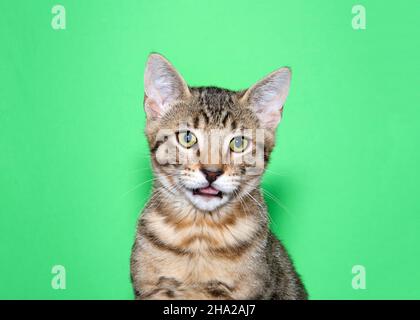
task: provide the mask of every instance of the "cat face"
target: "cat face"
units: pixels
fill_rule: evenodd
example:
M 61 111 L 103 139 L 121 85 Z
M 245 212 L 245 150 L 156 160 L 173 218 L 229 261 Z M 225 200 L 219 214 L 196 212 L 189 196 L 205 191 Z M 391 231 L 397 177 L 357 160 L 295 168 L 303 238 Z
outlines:
M 246 91 L 237 92 L 213 87 L 190 88 L 170 63 L 160 55 L 153 54 L 149 57 L 145 74 L 145 109 L 147 117 L 146 133 L 151 149 L 154 173 L 160 183 L 162 196 L 182 197 L 202 211 L 214 211 L 235 201 L 242 201 L 243 197 L 259 185 L 261 176 L 274 144 L 274 131 L 281 118 L 282 107 L 286 98 L 290 81 L 290 71 L 286 68 L 277 70 Z

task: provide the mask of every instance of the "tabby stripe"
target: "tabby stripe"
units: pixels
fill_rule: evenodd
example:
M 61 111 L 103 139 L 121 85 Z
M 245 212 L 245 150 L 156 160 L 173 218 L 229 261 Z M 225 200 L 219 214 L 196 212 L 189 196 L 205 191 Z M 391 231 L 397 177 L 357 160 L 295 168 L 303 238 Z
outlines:
M 154 296 L 163 291 L 165 291 L 166 296 L 171 298 L 175 296 L 175 294 L 173 290 L 160 288 L 157 288 L 145 293 L 140 296 L 141 299 L 145 299 L 150 298 L 153 296 Z
M 222 121 L 224 127 L 226 127 L 227 120 L 229 119 L 230 115 L 230 113 L 228 112 L 226 112 Z
M 199 119 L 200 120 L 198 116 L 196 116 L 193 121 L 193 126 L 194 128 L 198 128 L 199 123 Z
M 254 235 L 251 240 L 241 242 L 241 243 L 235 246 L 231 246 L 223 248 L 212 249 L 208 250 L 214 255 L 219 256 L 231 259 L 234 258 L 238 258 L 251 248 L 253 248 L 253 245 L 257 243 L 260 238 L 265 235 L 266 235 L 267 229 L 262 226 Z
M 229 293 L 225 290 L 217 288 L 206 288 L 207 293 L 213 297 L 217 298 L 232 299 L 232 298 Z
M 156 247 L 162 250 L 168 251 L 174 253 L 178 255 L 190 255 L 191 253 L 187 251 L 171 245 L 166 243 L 161 240 L 153 233 L 148 229 L 144 221 L 144 219 L 141 219 L 140 225 L 144 228 L 143 229 L 141 233 L 148 241 Z
M 209 122 L 209 118 L 207 114 L 203 111 L 202 113 L 201 111 L 201 115 L 203 116 L 205 124 L 208 124 Z
M 151 153 L 155 153 L 159 147 L 163 142 L 164 141 L 157 141 L 153 147 L 152 146 Z

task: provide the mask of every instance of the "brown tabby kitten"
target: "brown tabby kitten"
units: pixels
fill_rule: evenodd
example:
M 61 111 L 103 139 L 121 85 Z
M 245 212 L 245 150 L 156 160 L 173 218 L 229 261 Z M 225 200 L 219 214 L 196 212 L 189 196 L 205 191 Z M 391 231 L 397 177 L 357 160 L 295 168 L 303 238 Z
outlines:
M 155 175 L 152 196 L 141 215 L 131 258 L 131 273 L 136 299 L 307 299 L 307 293 L 285 249 L 268 228 L 268 213 L 259 187 L 262 173 L 274 146 L 275 130 L 281 118 L 282 110 L 289 88 L 291 72 L 287 67 L 276 70 L 247 90 L 238 92 L 212 87 L 189 87 L 172 65 L 162 55 L 150 54 L 145 73 L 145 95 L 144 106 L 147 116 L 146 134 L 150 146 L 153 170 Z M 261 154 L 262 166 L 258 167 L 257 154 Z M 257 135 L 260 130 L 264 132 L 263 137 Z

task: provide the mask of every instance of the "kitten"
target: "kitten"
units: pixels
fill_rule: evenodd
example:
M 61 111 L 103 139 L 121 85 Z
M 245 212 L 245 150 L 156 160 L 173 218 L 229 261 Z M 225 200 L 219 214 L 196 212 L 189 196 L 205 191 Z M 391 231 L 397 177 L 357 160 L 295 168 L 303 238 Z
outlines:
M 131 257 L 131 275 L 136 299 L 307 299 L 307 293 L 285 249 L 268 228 L 268 213 L 259 187 L 262 173 L 274 146 L 275 130 L 280 120 L 284 103 L 288 93 L 291 74 L 288 68 L 278 69 L 247 90 L 238 92 L 212 87 L 189 87 L 172 65 L 160 54 L 151 54 L 148 59 L 144 78 L 145 92 L 144 106 L 147 117 L 146 134 L 150 148 L 152 164 L 155 177 L 152 195 L 141 216 Z M 258 166 L 258 154 L 263 165 Z

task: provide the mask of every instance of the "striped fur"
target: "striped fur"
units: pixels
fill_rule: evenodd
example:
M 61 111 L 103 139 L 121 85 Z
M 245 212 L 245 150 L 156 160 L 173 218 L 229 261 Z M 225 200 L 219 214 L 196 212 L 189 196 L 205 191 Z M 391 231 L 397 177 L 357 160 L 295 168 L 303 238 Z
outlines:
M 306 292 L 285 249 L 268 228 L 268 213 L 259 187 L 261 175 L 245 175 L 248 164 L 219 163 L 214 165 L 223 172 L 223 176 L 236 190 L 226 194 L 227 202 L 211 211 L 201 210 L 185 196 L 184 183 L 202 169 L 205 164 L 185 161 L 173 164 L 161 164 L 157 158 L 163 143 L 173 143 L 178 153 L 193 152 L 199 157 L 207 152 L 206 147 L 187 151 L 176 145 L 171 133 L 175 133 L 180 124 L 207 132 L 213 129 L 219 129 L 227 134 L 241 128 L 255 130 L 263 126 L 252 105 L 243 99 L 245 91 L 238 92 L 212 87 L 187 88 L 188 94 L 182 95 L 158 118 L 149 117 L 146 132 L 151 152 L 152 164 L 155 176 L 152 195 L 140 218 L 131 257 L 131 276 L 136 299 L 307 299 Z M 267 130 L 263 144 L 265 165 L 274 146 L 274 130 Z M 163 128 L 168 129 L 168 136 L 157 142 L 158 131 Z

